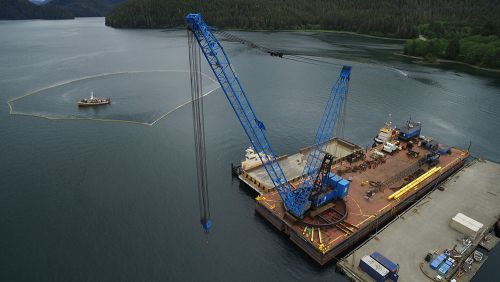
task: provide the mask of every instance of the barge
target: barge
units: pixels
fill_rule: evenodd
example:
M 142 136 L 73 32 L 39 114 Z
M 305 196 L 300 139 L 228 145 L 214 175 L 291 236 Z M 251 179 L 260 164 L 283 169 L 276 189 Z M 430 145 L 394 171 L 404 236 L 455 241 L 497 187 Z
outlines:
M 265 194 L 274 190 L 273 184 L 269 176 L 259 158 L 252 148 L 247 148 L 245 156 L 245 160 L 238 166 L 232 166 L 233 175 L 237 176 L 239 179 L 260 195 Z M 277 158 L 284 171 L 291 182 L 298 180 L 301 176 L 306 159 L 308 154 L 313 146 L 309 146 L 302 149 L 300 149 L 298 153 L 291 155 L 284 155 Z M 336 158 L 336 162 L 340 162 L 348 156 L 350 156 L 365 150 L 359 146 L 340 138 L 332 138 L 326 144 L 325 151 Z
M 327 208 L 299 219 L 289 216 L 285 210 L 278 192 L 270 185 L 270 181 L 261 164 L 250 166 L 243 165 L 232 169 L 240 179 L 259 194 L 256 199 L 256 212 L 289 238 L 293 242 L 319 264 L 323 265 L 340 258 L 417 201 L 438 186 L 444 180 L 463 166 L 469 155 L 468 151 L 447 147 L 444 153 L 440 154 L 438 161 L 425 145 L 429 139 L 418 136 L 409 137 L 406 135 L 398 140 L 391 140 L 398 149 L 387 152 L 384 144 L 375 144 L 371 149 L 364 149 L 350 142 L 336 138 L 331 140 L 327 150 L 337 158 L 330 171 L 350 181 L 350 189 L 347 197 L 335 201 Z M 301 161 L 311 147 L 302 150 L 296 155 L 279 157 L 279 161 L 292 186 L 297 187 L 301 178 Z M 329 220 L 318 222 L 322 212 L 337 213 L 343 219 L 331 224 Z

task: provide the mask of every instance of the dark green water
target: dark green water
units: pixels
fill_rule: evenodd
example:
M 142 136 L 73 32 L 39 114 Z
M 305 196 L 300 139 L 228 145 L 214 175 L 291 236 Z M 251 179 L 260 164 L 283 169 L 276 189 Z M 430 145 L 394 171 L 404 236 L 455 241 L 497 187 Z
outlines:
M 319 268 L 285 238 L 254 213 L 254 197 L 230 175 L 230 163 L 239 161 L 249 144 L 222 93 L 218 90 L 207 96 L 205 102 L 210 194 L 214 229 L 208 237 L 204 235 L 199 224 L 195 183 L 191 110 L 189 106 L 177 107 L 190 99 L 186 31 L 116 30 L 104 27 L 102 18 L 65 21 L 0 21 L 0 194 L 0 281 L 137 281 L 194 280 L 239 281 L 302 280 L 309 281 L 343 279 L 332 267 Z M 500 162 L 500 76 L 454 66 L 436 68 L 414 64 L 392 54 L 401 48 L 400 42 L 337 34 L 283 33 L 237 33 L 241 36 L 268 46 L 299 54 L 324 57 L 319 59 L 330 63 L 305 63 L 271 57 L 239 44 L 223 42 L 257 113 L 266 124 L 270 140 L 277 154 L 292 153 L 311 143 L 332 83 L 336 80 L 343 63 L 353 66 L 344 137 L 363 146 L 370 145 L 373 137 L 391 112 L 394 121 L 402 122 L 411 117 L 424 123 L 423 134 L 437 137 L 440 142 L 466 148 L 471 140 L 473 154 Z M 93 110 L 78 110 L 75 101 L 88 95 L 89 91 L 117 101 L 110 107 Z M 151 123 L 169 111 L 173 111 L 152 126 L 131 123 L 84 120 L 51 120 L 30 115 L 58 118 L 88 118 L 115 119 Z M 478 281 L 490 279 L 497 273 L 493 268 L 499 261 L 498 248 L 478 277 Z M 10 103 L 14 111 L 29 115 L 10 115 L 8 101 L 36 89 L 54 86 Z

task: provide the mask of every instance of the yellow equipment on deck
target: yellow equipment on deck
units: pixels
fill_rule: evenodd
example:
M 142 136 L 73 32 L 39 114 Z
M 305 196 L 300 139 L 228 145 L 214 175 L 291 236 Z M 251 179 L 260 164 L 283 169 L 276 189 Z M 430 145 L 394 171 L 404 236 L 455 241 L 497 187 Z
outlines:
M 394 199 L 396 200 L 411 190 L 417 187 L 417 185 L 421 183 L 438 171 L 441 170 L 441 167 L 434 167 L 428 171 L 417 178 L 399 190 L 392 194 L 388 197 L 389 200 Z

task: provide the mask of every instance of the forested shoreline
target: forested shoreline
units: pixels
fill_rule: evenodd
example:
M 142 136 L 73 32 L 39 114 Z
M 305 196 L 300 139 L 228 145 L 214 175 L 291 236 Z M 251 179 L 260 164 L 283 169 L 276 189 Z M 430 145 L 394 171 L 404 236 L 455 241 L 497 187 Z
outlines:
M 183 1 L 165 0 L 130 0 L 114 7 L 106 19 L 106 25 L 119 28 L 167 28 L 184 27 L 184 16 L 190 12 L 201 12 L 209 24 L 224 29 L 263 30 L 332 30 L 353 32 L 375 36 L 410 39 L 405 43 L 404 54 L 424 57 L 429 61 L 433 61 L 437 58 L 456 60 L 475 65 L 492 68 L 500 68 L 500 0 L 445 0 L 441 1 L 427 0 L 292 0 L 187 0 Z
M 106 18 L 106 25 L 121 28 L 168 28 L 184 26 L 184 18 L 187 13 L 192 12 L 202 13 L 206 20 L 212 25 L 219 28 L 230 28 L 252 30 L 310 30 L 319 29 L 348 31 L 378 36 L 404 38 L 414 38 L 418 36 L 418 25 L 436 21 L 440 21 L 477 27 L 491 26 L 495 34 L 500 35 L 500 0 L 448 0 L 444 1 L 426 0 L 381 0 L 377 1 L 367 0 L 187 0 L 183 1 L 167 0 L 130 0 L 114 7 Z
M 500 40 L 493 27 L 488 24 L 481 27 L 459 26 L 443 22 L 435 22 L 419 26 L 418 30 L 421 38 L 407 40 L 403 52 L 407 55 L 424 57 L 427 62 L 435 62 L 437 58 L 458 61 L 482 67 L 500 69 Z

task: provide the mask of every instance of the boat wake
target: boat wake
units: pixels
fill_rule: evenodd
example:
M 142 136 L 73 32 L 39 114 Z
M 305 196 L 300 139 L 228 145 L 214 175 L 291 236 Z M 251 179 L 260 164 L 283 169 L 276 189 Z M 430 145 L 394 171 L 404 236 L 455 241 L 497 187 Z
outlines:
M 401 75 L 401 76 L 408 77 L 409 77 L 409 73 L 406 72 L 397 68 L 389 66 L 386 66 L 387 68 L 388 69 Z

